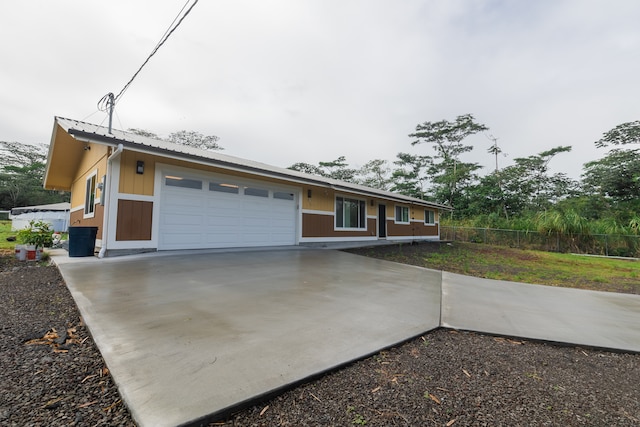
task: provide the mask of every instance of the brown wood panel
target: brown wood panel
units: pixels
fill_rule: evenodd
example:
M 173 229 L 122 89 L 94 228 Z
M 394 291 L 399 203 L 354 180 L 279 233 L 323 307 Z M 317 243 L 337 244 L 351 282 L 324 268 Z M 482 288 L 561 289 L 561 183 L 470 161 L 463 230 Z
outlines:
M 415 222 L 408 224 L 397 224 L 392 220 L 387 220 L 387 237 L 398 236 L 415 236 L 417 237 L 438 236 L 438 225 L 424 225 L 423 223 Z
M 102 228 L 104 213 L 104 208 L 101 204 L 96 204 L 94 210 L 94 218 L 83 218 L 84 213 L 83 209 L 71 212 L 70 215 L 70 226 L 85 226 L 98 227 L 98 231 L 96 237 L 98 239 L 102 239 Z
M 116 233 L 116 241 L 143 240 L 151 240 L 152 219 L 153 211 L 153 202 L 119 199 L 118 203 Z
M 334 228 L 334 215 L 320 215 L 307 213 L 303 213 L 302 224 L 302 237 L 368 237 L 376 235 L 376 219 L 368 218 L 367 221 L 367 230 L 359 231 L 336 231 Z

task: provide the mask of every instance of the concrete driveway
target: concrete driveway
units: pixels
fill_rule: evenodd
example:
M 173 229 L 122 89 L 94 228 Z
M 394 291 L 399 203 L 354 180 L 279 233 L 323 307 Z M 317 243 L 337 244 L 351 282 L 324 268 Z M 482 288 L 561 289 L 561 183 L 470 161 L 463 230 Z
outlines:
M 142 426 L 174 426 L 192 422 L 223 412 L 236 405 L 373 353 L 440 326 L 441 273 L 336 251 L 305 249 L 280 250 L 209 253 L 150 254 L 111 259 L 79 258 L 59 262 L 60 269 L 134 419 Z

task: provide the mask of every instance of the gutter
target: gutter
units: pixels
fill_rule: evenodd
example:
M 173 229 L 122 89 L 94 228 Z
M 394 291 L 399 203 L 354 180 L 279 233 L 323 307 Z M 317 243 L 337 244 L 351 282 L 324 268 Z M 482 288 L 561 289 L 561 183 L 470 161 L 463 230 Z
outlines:
M 102 258 L 106 255 L 108 238 L 109 213 L 111 198 L 112 170 L 112 163 L 116 158 L 120 156 L 124 149 L 123 143 L 118 144 L 116 150 L 107 158 L 107 179 L 106 190 L 104 187 L 102 190 L 106 203 L 103 204 L 104 210 L 103 228 L 102 233 L 103 234 L 102 245 L 97 258 Z

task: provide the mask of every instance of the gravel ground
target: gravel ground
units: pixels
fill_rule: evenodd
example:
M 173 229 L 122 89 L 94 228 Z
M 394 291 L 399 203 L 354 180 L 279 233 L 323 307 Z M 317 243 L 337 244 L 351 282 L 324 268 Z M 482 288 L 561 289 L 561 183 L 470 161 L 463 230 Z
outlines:
M 210 425 L 215 426 L 417 426 L 640 426 L 640 355 L 561 346 L 457 331 L 437 330 L 288 391 Z M 56 268 L 15 262 L 4 256 L 0 264 L 0 426 L 135 426 L 103 361 L 80 317 L 76 307 Z

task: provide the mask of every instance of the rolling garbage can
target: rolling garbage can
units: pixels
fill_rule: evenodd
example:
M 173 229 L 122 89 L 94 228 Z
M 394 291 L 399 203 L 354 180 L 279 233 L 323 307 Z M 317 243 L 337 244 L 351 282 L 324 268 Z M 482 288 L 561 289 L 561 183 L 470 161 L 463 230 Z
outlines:
M 94 255 L 96 236 L 98 227 L 82 226 L 73 226 L 69 228 L 69 257 L 81 257 L 92 256 Z

